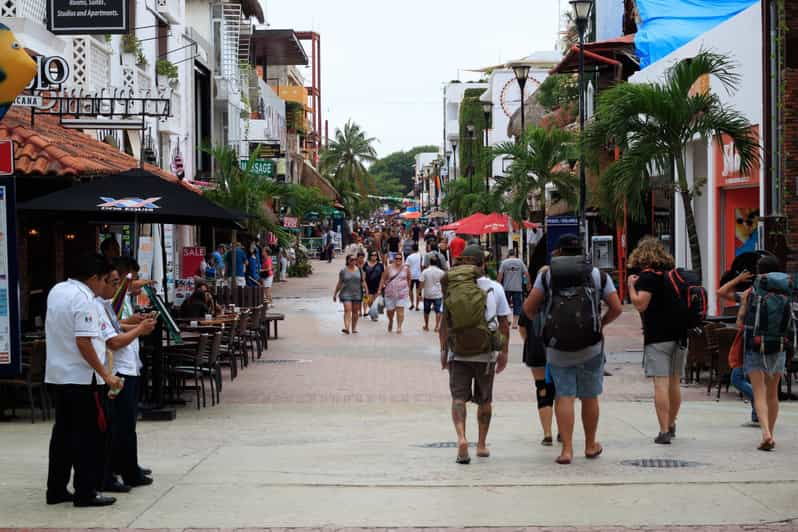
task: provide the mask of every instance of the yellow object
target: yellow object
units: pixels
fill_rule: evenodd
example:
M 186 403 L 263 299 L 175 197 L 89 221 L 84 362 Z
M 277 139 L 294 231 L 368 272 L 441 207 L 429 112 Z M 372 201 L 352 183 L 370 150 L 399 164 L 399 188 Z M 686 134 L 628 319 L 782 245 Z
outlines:
M 15 36 L 7 26 L 0 24 L 0 120 L 4 117 L 16 98 L 24 89 L 35 75 L 36 71 L 36 63 L 16 40 Z

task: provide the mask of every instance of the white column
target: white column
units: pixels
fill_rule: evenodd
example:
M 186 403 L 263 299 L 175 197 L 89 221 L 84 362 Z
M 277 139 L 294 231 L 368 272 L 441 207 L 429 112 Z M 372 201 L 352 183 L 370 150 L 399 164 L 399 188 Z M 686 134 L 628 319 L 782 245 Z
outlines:
M 707 280 L 708 304 L 708 313 L 717 314 L 717 298 L 716 291 L 718 287 L 718 269 L 719 259 L 717 251 L 717 240 L 722 237 L 718 223 L 718 208 L 716 190 L 715 162 L 714 151 L 716 147 L 714 140 L 710 139 L 707 143 L 707 181 L 704 194 L 707 198 L 708 211 L 707 226 L 707 271 L 705 275 Z
M 674 243 L 674 256 L 677 266 L 684 267 L 688 265 L 688 261 L 689 253 L 686 252 L 689 247 L 687 239 L 686 224 L 684 207 L 682 203 L 681 195 L 675 191 L 675 199 L 674 203 L 675 207 L 674 218 L 675 218 Z

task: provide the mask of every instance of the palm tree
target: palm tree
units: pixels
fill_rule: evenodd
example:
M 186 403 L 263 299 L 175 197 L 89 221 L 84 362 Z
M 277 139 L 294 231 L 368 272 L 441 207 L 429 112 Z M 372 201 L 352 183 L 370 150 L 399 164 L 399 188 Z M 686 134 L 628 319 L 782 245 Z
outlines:
M 334 181 L 353 185 L 364 197 L 375 191 L 376 187 L 373 178 L 364 164 L 377 161 L 377 155 L 373 145 L 376 139 L 368 136 L 359 126 L 350 120 L 345 125 L 343 129 L 336 129 L 334 140 L 330 141 L 328 147 L 321 153 L 320 164 L 322 173 L 330 176 Z
M 516 222 L 528 219 L 529 211 L 528 200 L 531 193 L 545 197 L 545 186 L 550 183 L 555 186 L 563 200 L 572 204 L 576 201 L 577 182 L 570 169 L 564 170 L 557 169 L 560 164 L 574 158 L 575 136 L 570 132 L 555 128 L 547 129 L 533 126 L 528 128 L 518 142 L 507 142 L 497 145 L 493 151 L 493 157 L 503 156 L 512 159 L 508 174 L 498 182 L 494 190 L 497 194 L 508 195 L 507 208 L 509 214 Z
M 637 221 L 644 217 L 644 198 L 651 190 L 655 176 L 667 176 L 669 188 L 679 193 L 684 207 L 693 269 L 700 274 L 702 270 L 701 253 L 692 202 L 701 192 L 706 180 L 698 179 L 692 187 L 688 184 L 684 148 L 696 137 L 721 139 L 721 134 L 730 137 L 740 157 L 741 172 L 748 172 L 759 161 L 758 142 L 752 135 L 752 124 L 738 111 L 723 104 L 715 93 L 692 90 L 696 83 L 704 76 L 712 76 L 720 82 L 728 93 L 733 93 L 741 77 L 734 71 L 735 65 L 728 57 L 703 50 L 692 59 L 679 62 L 668 70 L 662 83 L 634 84 L 620 84 L 604 92 L 599 99 L 594 121 L 585 134 L 586 146 L 595 153 L 601 153 L 610 143 L 620 148 L 621 158 L 607 168 L 600 180 L 600 195 L 611 215 L 617 216 L 627 203 L 631 214 Z M 676 181 L 671 176 L 675 166 Z

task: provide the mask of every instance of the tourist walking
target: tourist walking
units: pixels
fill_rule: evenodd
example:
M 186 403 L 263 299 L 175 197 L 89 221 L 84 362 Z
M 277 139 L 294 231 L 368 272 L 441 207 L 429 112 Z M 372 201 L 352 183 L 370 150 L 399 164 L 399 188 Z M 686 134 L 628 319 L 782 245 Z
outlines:
M 743 366 L 753 389 L 754 403 L 763 437 L 757 449 L 764 451 L 773 451 L 776 445 L 774 435 L 779 409 L 779 382 L 786 369 L 786 343 L 791 342 L 795 345 L 796 326 L 792 308 L 794 301 L 794 287 L 790 276 L 785 273 L 778 258 L 764 255 L 757 263 L 757 274 L 752 287 L 744 292 L 736 326 L 744 329 L 743 344 Z
M 546 346 L 547 363 L 556 388 L 555 415 L 562 442 L 562 450 L 555 462 L 565 465 L 573 461 L 573 439 L 575 399 L 579 398 L 582 405 L 582 422 L 585 434 L 585 457 L 591 459 L 599 457 L 604 450 L 597 439 L 599 415 L 599 397 L 603 390 L 604 363 L 603 329 L 622 314 L 622 307 L 611 279 L 585 261 L 580 240 L 576 235 L 567 234 L 560 237 L 553 253 L 550 268 L 539 273 L 532 289 L 524 304 L 524 310 L 529 318 L 536 316 L 545 306 L 543 336 Z M 601 301 L 610 307 L 601 317 Z
M 429 267 L 422 272 L 420 283 L 423 296 L 424 314 L 424 322 L 423 331 L 429 331 L 429 320 L 431 311 L 435 311 L 435 324 L 434 331 L 439 332 L 440 325 L 442 314 L 443 295 L 441 281 L 446 272 L 439 267 L 439 260 L 437 256 L 432 256 L 430 259 Z
M 395 256 L 399 253 L 401 240 L 397 230 L 394 227 L 391 231 L 391 235 L 387 238 L 386 242 L 388 258 L 388 262 L 393 263 Z
M 358 333 L 357 326 L 360 315 L 363 296 L 367 291 L 365 283 L 365 277 L 356 263 L 356 257 L 351 255 L 346 255 L 346 265 L 339 273 L 339 278 L 334 292 L 333 299 L 334 303 L 339 298 L 344 307 L 344 328 L 340 331 L 345 334 Z
M 675 319 L 680 311 L 674 306 L 673 288 L 669 285 L 668 274 L 674 267 L 674 260 L 659 240 L 649 237 L 641 240 L 629 258 L 628 265 L 630 269 L 639 270 L 639 274 L 629 275 L 628 282 L 630 300 L 641 315 L 643 325 L 644 345 L 643 363 L 645 376 L 653 379 L 655 408 L 659 424 L 659 433 L 653 442 L 659 444 L 670 444 L 676 433 L 676 422 L 681 404 L 681 393 L 680 382 L 684 372 L 687 352 L 687 330 L 683 320 Z
M 439 251 L 436 244 L 429 242 L 426 245 L 426 252 L 423 257 L 423 270 L 429 267 L 431 258 L 435 256 L 438 260 L 438 267 L 445 271 L 449 271 L 449 263 L 445 255 Z
M 379 254 L 375 249 L 369 252 L 368 260 L 364 266 L 364 270 L 367 288 L 367 294 L 364 307 L 366 311 L 370 310 L 371 305 L 375 302 L 376 298 L 379 294 L 382 277 L 385 270 L 383 263 L 379 259 Z M 372 320 L 377 322 L 377 317 L 373 315 Z
M 527 268 L 523 261 L 517 257 L 515 249 L 509 249 L 507 258 L 501 262 L 497 278 L 498 282 L 502 284 L 506 294 L 512 306 L 513 314 L 512 328 L 517 330 L 519 317 L 522 313 L 521 308 L 523 304 L 523 295 L 524 280 L 527 284 L 531 284 L 529 273 Z
M 409 269 L 404 263 L 401 253 L 396 253 L 392 262 L 388 265 L 383 274 L 380 287 L 380 292 L 384 294 L 385 308 L 388 319 L 388 333 L 392 332 L 393 328 L 393 320 L 395 315 L 397 322 L 397 334 L 401 334 L 404 320 L 404 312 L 406 307 L 409 306 L 409 293 L 411 282 L 411 278 Z
M 530 320 L 525 312 L 521 312 L 518 324 L 520 334 L 524 342 L 522 359 L 526 366 L 530 368 L 535 385 L 538 415 L 544 435 L 540 445 L 547 446 L 553 446 L 552 430 L 553 418 L 553 408 L 556 390 L 553 380 L 547 377 L 546 366 L 546 351 L 542 335 L 543 320 L 541 313 Z
M 107 393 L 106 385 L 116 390 L 123 388 L 123 382 L 106 368 L 105 344 L 100 336 L 100 316 L 93 298 L 103 292 L 110 267 L 103 256 L 92 254 L 77 261 L 73 278 L 55 285 L 48 294 L 45 324 L 46 349 L 45 381 L 49 386 L 55 400 L 55 420 L 50 441 L 46 499 L 47 505 L 71 501 L 76 506 L 105 506 L 113 504 L 117 499 L 98 494 L 97 487 L 102 481 L 104 429 L 98 420 L 105 420 L 98 395 Z M 73 494 L 67 489 L 73 468 Z
M 446 273 L 442 280 L 443 294 L 445 302 L 445 318 L 441 322 L 439 333 L 441 353 L 440 359 L 442 369 L 449 371 L 450 392 L 452 399 L 452 418 L 458 441 L 456 462 L 461 465 L 470 463 L 466 432 L 467 402 L 477 403 L 478 437 L 476 455 L 485 458 L 490 456 L 487 440 L 492 414 L 492 392 L 495 375 L 505 369 L 508 359 L 509 318 L 511 312 L 501 285 L 485 276 L 484 269 L 484 255 L 479 246 L 468 246 L 461 255 L 456 266 Z
M 406 259 L 406 263 L 410 271 L 411 278 L 410 297 L 410 310 L 421 311 L 421 295 L 422 297 L 420 282 L 421 284 L 422 264 L 422 256 L 419 250 L 419 245 L 414 241 L 411 248 L 412 252 Z

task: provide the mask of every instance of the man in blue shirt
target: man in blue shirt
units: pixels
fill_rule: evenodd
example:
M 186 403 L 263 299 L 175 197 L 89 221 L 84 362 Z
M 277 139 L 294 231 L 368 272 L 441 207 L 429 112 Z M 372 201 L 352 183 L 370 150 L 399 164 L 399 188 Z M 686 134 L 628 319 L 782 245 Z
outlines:
M 211 265 L 215 270 L 215 278 L 220 279 L 224 278 L 224 258 L 225 248 L 224 244 L 219 243 L 217 246 L 216 250 L 212 252 L 211 257 Z
M 235 286 L 243 287 L 246 283 L 245 274 L 247 258 L 246 254 L 240 243 L 236 243 L 235 248 L 228 252 L 225 258 L 225 270 L 229 277 L 235 277 Z M 235 267 L 231 263 L 233 250 L 235 253 Z

